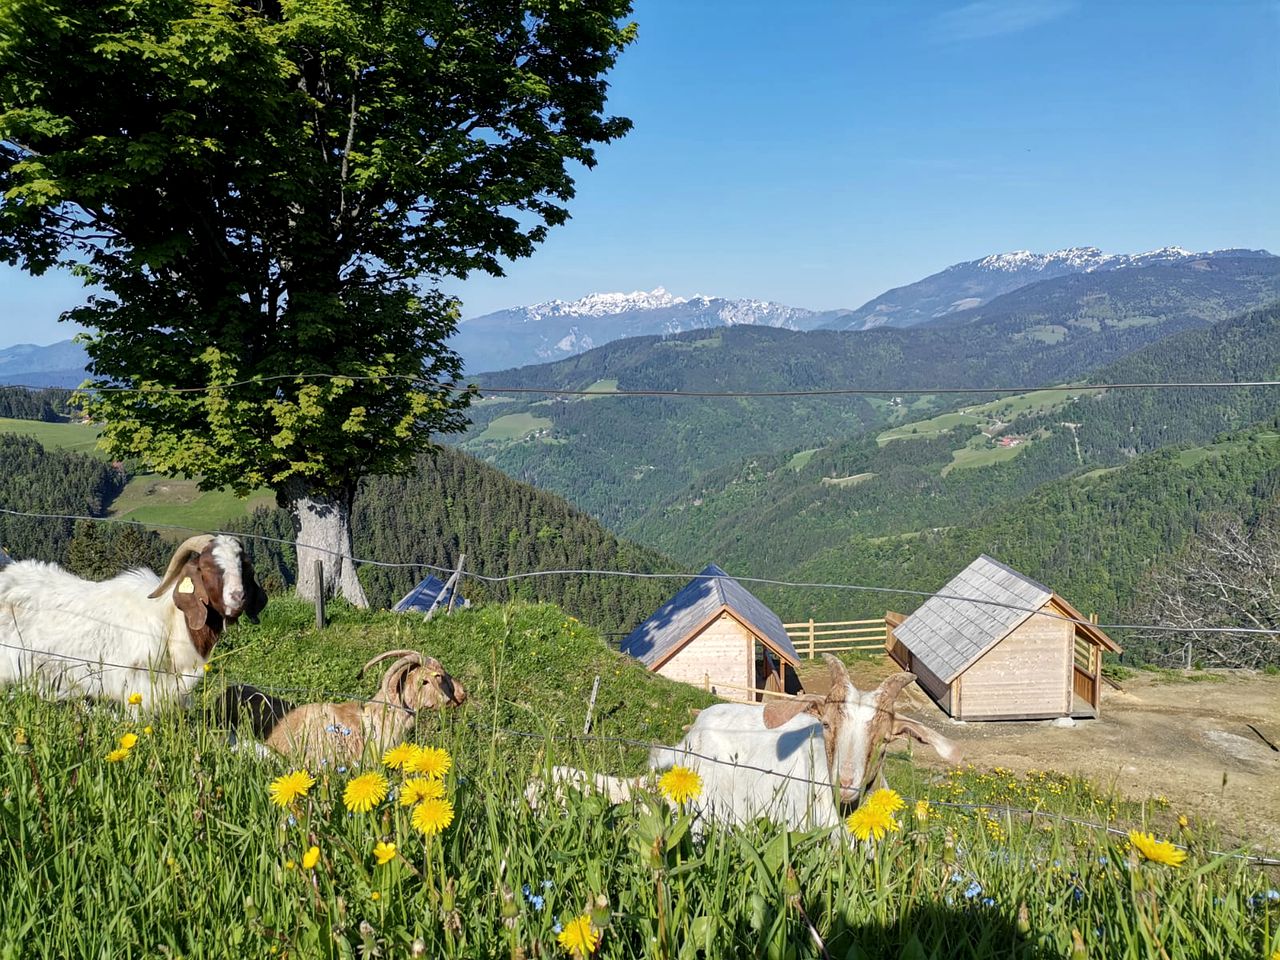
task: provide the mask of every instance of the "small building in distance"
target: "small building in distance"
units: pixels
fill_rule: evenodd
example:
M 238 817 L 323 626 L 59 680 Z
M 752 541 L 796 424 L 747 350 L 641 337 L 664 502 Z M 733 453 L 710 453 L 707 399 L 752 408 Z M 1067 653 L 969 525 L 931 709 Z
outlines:
M 679 681 L 706 688 L 728 699 L 755 700 L 763 698 L 759 690 L 798 694 L 802 690 L 796 671 L 800 659 L 778 615 L 715 564 L 710 564 L 622 641 L 620 651 L 641 661 L 649 670 Z
M 887 651 L 903 668 L 915 673 L 919 684 L 949 716 L 962 720 L 1019 720 L 1099 716 L 1102 651 L 1120 652 L 1120 647 L 1057 593 L 983 554 L 908 617 L 887 613 Z
M 434 575 L 428 575 L 392 608 L 396 612 L 418 612 L 425 613 L 436 605 L 447 611 L 451 594 L 455 594 L 454 603 L 455 607 L 465 607 L 470 606 L 469 602 L 454 590 L 441 595 L 447 585 Z

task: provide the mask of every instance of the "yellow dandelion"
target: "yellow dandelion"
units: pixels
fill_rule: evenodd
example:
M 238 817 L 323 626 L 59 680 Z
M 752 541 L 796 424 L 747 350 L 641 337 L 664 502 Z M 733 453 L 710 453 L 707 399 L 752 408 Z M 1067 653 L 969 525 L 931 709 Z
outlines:
M 931 812 L 931 806 L 928 800 L 920 800 L 916 802 L 914 809 L 915 817 L 918 822 L 923 823 L 927 821 Z
M 451 770 L 452 762 L 450 754 L 443 748 L 429 747 L 414 747 L 414 756 L 404 765 L 407 771 L 429 777 L 441 779 Z
M 1182 829 L 1186 830 L 1189 826 L 1189 818 L 1185 815 L 1179 815 L 1177 819 L 1178 826 Z
M 320 857 L 320 850 L 318 846 L 313 845 L 304 854 L 301 862 L 303 869 L 310 870 L 314 869 L 319 861 Z
M 385 865 L 395 858 L 396 854 L 396 847 L 395 843 L 379 842 L 375 846 L 373 852 L 379 866 Z
M 381 894 L 377 891 L 372 891 L 369 898 L 373 901 L 377 901 L 381 899 Z
M 203 672 L 207 673 L 211 671 L 211 666 L 208 662 L 203 665 Z
M 1269 960 L 1280 960 L 1280 949 L 1276 949 L 1270 956 Z
M 425 835 L 430 836 L 440 833 L 450 825 L 454 818 L 454 810 L 452 804 L 445 798 L 431 798 L 423 801 L 416 806 L 413 811 L 411 821 L 414 828 Z
M 576 957 L 588 957 L 594 952 L 599 943 L 600 937 L 592 926 L 590 916 L 584 913 L 566 923 L 557 938 L 559 943 L 567 952 Z
M 1152 834 L 1131 830 L 1128 835 L 1129 841 L 1146 860 L 1176 867 L 1182 865 L 1186 858 L 1186 851 L 1179 848 L 1167 841 L 1156 840 Z
M 290 870 L 296 869 L 297 865 L 295 861 L 290 859 L 285 862 L 285 869 Z
M 885 788 L 874 791 L 866 798 L 863 805 L 875 807 L 882 809 L 890 815 L 905 807 L 905 802 L 895 790 Z
M 877 804 L 865 803 L 846 818 L 847 829 L 859 840 L 864 842 L 871 838 L 880 841 L 888 832 L 896 832 L 900 830 L 900 825 L 888 808 Z
M 702 789 L 702 781 L 699 775 L 691 769 L 681 766 L 673 766 L 660 779 L 658 785 L 661 791 L 671 802 L 682 805 L 700 796 Z
M 153 728 L 149 725 L 144 727 L 143 732 L 144 734 L 149 736 L 153 734 Z
M 142 704 L 142 694 L 134 692 L 128 696 L 127 700 L 128 704 L 136 706 Z
M 133 733 L 126 733 L 119 738 L 118 744 L 121 749 L 130 750 L 138 743 L 138 736 Z
M 370 772 L 356 777 L 349 781 L 344 791 L 343 801 L 348 811 L 364 813 L 369 811 L 386 797 L 388 790 L 388 780 L 378 772 Z
M 382 762 L 386 767 L 394 769 L 403 769 L 406 765 L 415 755 L 415 747 L 402 743 L 384 752 Z
M 414 777 L 405 781 L 401 789 L 399 800 L 400 805 L 407 807 L 428 799 L 436 799 L 444 797 L 444 784 L 438 779 L 427 777 Z
M 105 758 L 108 763 L 117 763 L 122 761 L 129 757 L 131 751 L 126 748 L 119 748 L 109 752 Z
M 288 806 L 300 798 L 305 797 L 308 791 L 317 782 L 306 770 L 298 770 L 278 777 L 270 784 L 269 791 L 271 800 L 280 807 Z

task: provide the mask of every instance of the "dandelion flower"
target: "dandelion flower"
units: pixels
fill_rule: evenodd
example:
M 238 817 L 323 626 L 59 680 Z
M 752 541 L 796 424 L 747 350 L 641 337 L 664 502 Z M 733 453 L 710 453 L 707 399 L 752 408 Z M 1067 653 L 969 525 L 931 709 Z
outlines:
M 138 736 L 133 733 L 126 733 L 119 738 L 118 744 L 121 749 L 130 750 L 138 743 Z
M 379 866 L 385 865 L 396 857 L 396 847 L 395 843 L 379 842 L 375 846 L 373 852 Z
M 278 777 L 270 784 L 269 791 L 271 799 L 279 807 L 286 807 L 307 794 L 308 790 L 315 784 L 315 780 L 306 770 L 298 770 Z
M 399 797 L 400 806 L 410 807 L 424 800 L 442 798 L 444 794 L 444 784 L 439 780 L 427 777 L 413 777 L 403 783 Z
M 1145 859 L 1154 862 L 1176 867 L 1182 865 L 1186 858 L 1186 851 L 1180 849 L 1170 842 L 1156 840 L 1152 834 L 1131 830 L 1128 835 L 1129 841 Z
M 349 781 L 344 791 L 343 802 L 349 811 L 364 813 L 369 811 L 386 797 L 388 790 L 388 780 L 379 773 L 371 772 L 356 777 Z
M 149 736 L 153 734 L 153 728 L 149 725 L 144 727 L 143 732 L 144 734 Z
M 928 800 L 920 800 L 915 803 L 914 811 L 917 822 L 923 823 L 927 821 L 931 812 L 931 806 Z
M 105 758 L 108 763 L 117 763 L 126 759 L 130 754 L 130 750 L 126 748 L 119 748 L 109 752 Z
M 889 832 L 896 832 L 900 830 L 900 825 L 889 809 L 879 804 L 865 803 L 846 818 L 846 827 L 857 839 L 866 842 L 870 837 L 878 841 Z
M 1189 820 L 1186 815 L 1179 815 L 1177 819 L 1178 826 L 1182 829 L 1186 830 L 1189 826 Z
M 136 706 L 142 704 L 142 694 L 134 692 L 128 696 L 127 700 L 128 704 Z
M 599 936 L 593 928 L 589 915 L 583 914 L 566 923 L 558 935 L 557 939 L 560 944 L 567 952 L 576 957 L 588 957 L 594 952 L 599 942 Z
M 318 846 L 312 845 L 304 854 L 301 862 L 303 869 L 310 870 L 314 869 L 320 858 L 320 850 Z
M 377 901 L 381 899 L 381 894 L 377 891 L 372 891 L 369 898 L 373 901 Z
M 681 766 L 674 766 L 660 778 L 658 785 L 661 791 L 671 802 L 682 805 L 700 796 L 702 789 L 702 781 L 699 775 L 691 769 Z
M 887 814 L 892 814 L 905 807 L 905 803 L 901 796 L 894 790 L 885 788 L 876 790 L 868 796 L 863 805 L 883 809 Z
M 439 779 L 443 778 L 451 768 L 452 762 L 450 754 L 442 748 L 430 747 L 419 747 L 415 749 L 414 755 L 406 764 L 405 769 L 410 772 Z
M 423 801 L 416 806 L 413 811 L 411 821 L 414 828 L 428 837 L 440 833 L 450 825 L 454 818 L 454 810 L 452 804 L 445 798 L 431 798 Z
M 292 870 L 298 866 L 298 865 L 291 860 L 286 860 L 284 863 L 284 868 L 287 870 Z
M 386 767 L 394 769 L 404 769 L 406 765 L 415 755 L 415 747 L 402 743 L 384 752 L 382 762 Z

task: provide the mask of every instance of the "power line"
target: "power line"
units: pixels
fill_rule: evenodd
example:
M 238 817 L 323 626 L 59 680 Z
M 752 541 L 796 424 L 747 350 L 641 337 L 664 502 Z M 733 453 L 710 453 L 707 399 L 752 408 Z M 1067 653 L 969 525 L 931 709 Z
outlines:
M 508 386 L 438 381 L 406 374 L 352 375 L 333 373 L 299 373 L 270 375 L 218 384 L 187 387 L 147 386 L 92 386 L 79 388 L 91 393 L 200 394 L 285 381 L 409 382 L 428 389 L 480 395 L 550 395 L 588 397 L 696 399 L 752 399 L 813 397 L 993 394 L 1021 394 L 1051 390 L 1103 391 L 1108 390 L 1244 389 L 1278 387 L 1280 380 L 1236 381 L 1146 381 L 1099 383 L 987 386 L 913 386 L 879 387 L 850 386 L 764 391 L 745 391 L 669 390 L 646 388 L 604 390 L 555 386 Z M 8 384 L 14 387 L 32 390 L 54 389 L 45 385 Z
M 762 577 L 705 575 L 701 573 L 663 572 L 645 572 L 590 568 L 559 568 L 527 571 L 503 575 L 485 575 L 464 570 L 462 577 L 493 585 L 524 580 L 574 576 L 613 577 L 650 580 L 726 580 L 789 588 L 838 590 L 920 598 L 935 598 L 1004 609 L 1096 629 L 1141 631 L 1171 634 L 1214 634 L 1280 636 L 1280 629 L 1249 627 L 1184 627 L 1160 624 L 1100 623 L 997 600 L 895 587 L 814 581 L 793 581 Z M 124 519 L 21 511 L 0 507 L 0 514 L 36 519 L 79 520 L 101 523 L 118 523 L 141 527 L 153 526 L 199 533 L 208 533 L 279 544 L 297 546 L 346 559 L 356 564 L 395 569 L 425 569 L 453 574 L 454 569 L 422 562 L 388 562 L 350 556 L 338 550 L 262 535 L 229 531 L 209 531 L 182 525 L 149 525 Z

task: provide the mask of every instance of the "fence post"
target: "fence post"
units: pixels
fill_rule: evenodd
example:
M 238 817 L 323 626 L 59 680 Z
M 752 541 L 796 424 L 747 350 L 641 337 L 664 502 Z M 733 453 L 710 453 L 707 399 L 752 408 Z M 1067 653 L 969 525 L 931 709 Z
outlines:
M 594 709 L 596 702 L 600 680 L 600 675 L 596 675 L 594 680 L 592 689 L 586 714 L 586 718 L 583 729 L 583 737 L 589 734 Z
M 704 672 L 703 686 L 704 692 L 710 692 L 711 687 L 710 682 L 709 673 Z
M 323 561 L 318 559 L 314 563 L 316 585 L 315 606 L 315 622 L 317 630 L 324 629 L 326 625 L 325 598 L 325 588 L 323 576 Z
M 808 659 L 813 660 L 815 657 L 815 620 L 811 617 L 808 624 L 809 630 L 809 644 Z

